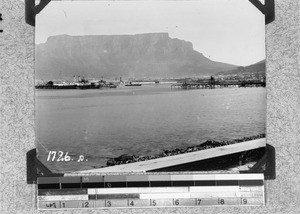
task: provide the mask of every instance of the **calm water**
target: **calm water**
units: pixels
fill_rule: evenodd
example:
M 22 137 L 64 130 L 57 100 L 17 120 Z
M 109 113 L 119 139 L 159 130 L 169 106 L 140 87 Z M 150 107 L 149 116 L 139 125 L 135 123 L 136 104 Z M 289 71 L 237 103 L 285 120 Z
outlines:
M 99 90 L 36 90 L 36 117 L 37 145 L 39 157 L 52 171 L 62 171 L 82 170 L 105 165 L 107 159 L 119 156 L 126 153 L 141 155 L 147 155 L 160 153 L 165 149 L 184 147 L 202 143 L 208 139 L 222 140 L 238 138 L 265 133 L 266 97 L 266 88 L 246 88 L 187 90 L 170 89 L 170 85 L 159 84 L 139 87 L 122 87 L 115 89 Z M 67 152 L 74 157 L 73 161 L 68 162 L 46 161 L 48 154 L 46 150 Z M 77 163 L 74 159 L 83 154 L 88 161 Z

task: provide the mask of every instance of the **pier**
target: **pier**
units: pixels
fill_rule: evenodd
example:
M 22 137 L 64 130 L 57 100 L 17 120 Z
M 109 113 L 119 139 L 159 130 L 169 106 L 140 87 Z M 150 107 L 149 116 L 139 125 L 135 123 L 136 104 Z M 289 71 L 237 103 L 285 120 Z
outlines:
M 171 89 L 195 89 L 206 89 L 225 88 L 231 88 L 250 87 L 265 87 L 266 85 L 266 83 L 265 82 L 257 81 L 248 81 L 228 82 L 221 82 L 209 81 L 207 82 L 192 82 L 186 83 L 188 82 L 180 83 L 176 83 L 171 85 Z

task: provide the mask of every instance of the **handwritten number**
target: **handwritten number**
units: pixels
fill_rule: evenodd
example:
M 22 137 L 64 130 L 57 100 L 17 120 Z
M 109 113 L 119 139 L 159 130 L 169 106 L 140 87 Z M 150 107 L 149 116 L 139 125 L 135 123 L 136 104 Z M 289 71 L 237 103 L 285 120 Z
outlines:
M 63 154 L 62 150 L 61 152 L 60 150 L 58 153 L 59 158 L 58 156 L 57 162 L 64 161 Z
M 64 153 L 63 151 L 50 151 L 48 152 L 47 161 L 55 161 L 59 162 L 66 161 L 66 162 L 71 161 L 73 160 L 69 154 L 67 153 L 69 152 Z M 77 161 L 78 162 L 88 161 L 86 160 L 88 159 L 85 159 L 84 155 L 79 155 L 79 157 Z
M 55 161 L 56 153 L 58 152 L 55 151 L 50 152 L 54 155 L 53 156 L 52 161 Z
M 51 151 L 49 151 L 48 154 L 47 161 L 50 161 L 51 153 Z
M 71 159 L 71 158 L 68 154 L 68 152 L 66 152 L 64 160 L 66 161 L 70 161 Z

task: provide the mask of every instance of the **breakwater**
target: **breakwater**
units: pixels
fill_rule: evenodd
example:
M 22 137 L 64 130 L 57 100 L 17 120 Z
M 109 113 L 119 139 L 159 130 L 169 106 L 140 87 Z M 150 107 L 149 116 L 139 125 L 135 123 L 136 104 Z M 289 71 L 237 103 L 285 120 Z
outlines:
M 34 87 L 37 89 L 99 89 L 104 86 L 98 85 L 38 85 Z
M 148 156 L 139 156 L 128 154 L 124 154 L 116 158 L 109 159 L 107 162 L 107 166 L 111 166 L 130 163 L 138 162 L 143 161 L 160 158 L 170 156 L 188 153 L 191 152 L 203 150 L 213 148 L 229 145 L 244 142 L 262 138 L 265 138 L 265 134 L 260 134 L 255 136 L 240 138 L 242 139 L 236 139 L 228 141 L 220 141 L 208 140 L 205 142 L 201 144 L 193 146 L 190 146 L 186 148 L 178 148 L 170 150 L 165 150 L 161 153 L 156 155 Z M 251 154 L 251 153 L 250 152 L 251 156 L 256 156 L 261 154 Z M 250 158 L 248 157 L 243 157 L 246 158 Z

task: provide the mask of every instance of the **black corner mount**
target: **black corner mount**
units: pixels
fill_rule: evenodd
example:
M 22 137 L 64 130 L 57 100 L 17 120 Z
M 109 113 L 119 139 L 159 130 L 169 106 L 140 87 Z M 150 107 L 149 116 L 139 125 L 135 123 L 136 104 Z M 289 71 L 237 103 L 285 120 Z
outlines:
M 25 19 L 26 23 L 32 26 L 35 26 L 35 19 L 36 15 L 52 0 L 40 0 L 40 3 L 37 5 L 35 5 L 35 0 L 25 0 Z M 274 0 L 265 0 L 265 4 L 263 4 L 258 0 L 249 0 L 253 5 L 265 15 L 265 24 L 268 24 L 275 20 L 275 11 Z
M 40 0 L 40 3 L 37 5 L 35 5 L 35 0 L 25 0 L 25 19 L 26 23 L 32 26 L 35 26 L 35 17 L 48 3 L 52 0 Z
M 275 7 L 274 0 L 265 0 L 265 4 L 263 4 L 258 0 L 249 0 L 253 5 L 265 15 L 265 24 L 268 24 L 275 20 Z
M 28 151 L 26 155 L 27 165 L 27 184 L 36 184 L 37 182 L 37 178 L 40 177 L 62 177 L 65 175 L 62 173 L 54 173 L 45 166 L 42 162 L 38 160 L 37 156 L 37 152 L 36 149 L 31 149 L 33 150 Z
M 259 173 L 264 172 L 264 179 L 267 180 L 275 180 L 276 178 L 276 152 L 274 147 L 268 144 L 267 144 L 265 149 L 265 153 L 263 157 L 249 170 L 244 171 L 240 171 L 240 173 Z

